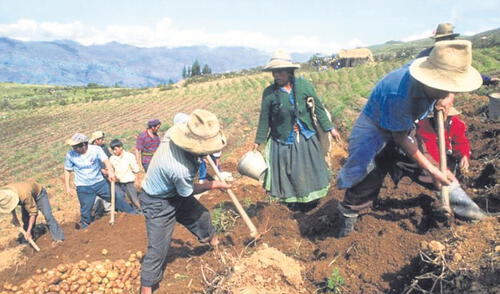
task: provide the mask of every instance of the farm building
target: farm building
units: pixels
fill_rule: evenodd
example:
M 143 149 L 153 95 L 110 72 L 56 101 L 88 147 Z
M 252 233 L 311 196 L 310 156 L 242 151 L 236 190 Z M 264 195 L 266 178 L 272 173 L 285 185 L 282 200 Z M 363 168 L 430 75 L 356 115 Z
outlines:
M 374 62 L 373 53 L 367 48 L 357 48 L 359 49 L 340 50 L 336 57 L 336 59 L 332 62 L 332 66 L 337 69 L 345 67 L 352 67 L 363 64 L 369 62 Z

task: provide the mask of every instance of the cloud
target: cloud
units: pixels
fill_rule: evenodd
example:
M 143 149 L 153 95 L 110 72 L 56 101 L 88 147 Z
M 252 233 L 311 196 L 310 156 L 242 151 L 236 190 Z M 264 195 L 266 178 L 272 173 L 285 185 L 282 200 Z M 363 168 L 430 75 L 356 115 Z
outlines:
M 405 42 L 417 40 L 421 39 L 428 38 L 434 34 L 434 30 L 426 30 L 420 33 L 413 34 L 409 36 L 405 37 L 401 39 L 400 40 Z
M 69 23 L 43 22 L 27 19 L 20 19 L 16 23 L 6 24 L 0 24 L 0 36 L 27 41 L 48 41 L 64 39 L 72 40 L 85 45 L 105 44 L 114 41 L 140 47 L 173 47 L 203 45 L 211 47 L 222 46 L 242 46 L 260 49 L 270 52 L 280 48 L 295 52 L 317 52 L 330 54 L 344 48 L 351 48 L 364 45 L 359 39 L 350 40 L 345 45 L 329 40 L 322 39 L 316 36 L 310 36 L 296 35 L 289 37 L 274 36 L 259 32 L 235 30 L 229 30 L 222 32 L 208 32 L 202 29 L 184 29 L 175 26 L 169 18 L 162 18 L 154 26 L 132 25 L 110 25 L 100 28 L 86 25 L 78 21 Z

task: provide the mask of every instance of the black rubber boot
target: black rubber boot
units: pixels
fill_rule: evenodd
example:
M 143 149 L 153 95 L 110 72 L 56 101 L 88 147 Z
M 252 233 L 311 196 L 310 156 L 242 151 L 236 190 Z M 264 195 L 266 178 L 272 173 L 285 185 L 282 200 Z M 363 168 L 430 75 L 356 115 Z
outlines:
M 340 202 L 337 208 L 338 208 L 339 215 L 340 221 L 340 227 L 339 231 L 337 235 L 337 238 L 342 238 L 347 236 L 352 232 L 354 231 L 354 226 L 356 222 L 359 215 L 357 211 L 354 211 L 344 207 Z

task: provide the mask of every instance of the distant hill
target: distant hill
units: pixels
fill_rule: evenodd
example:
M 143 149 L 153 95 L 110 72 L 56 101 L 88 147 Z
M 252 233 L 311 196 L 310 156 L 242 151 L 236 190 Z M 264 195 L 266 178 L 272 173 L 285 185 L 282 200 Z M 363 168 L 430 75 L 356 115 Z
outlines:
M 389 54 L 401 50 L 408 50 L 412 52 L 418 52 L 428 47 L 433 46 L 434 40 L 430 38 L 421 39 L 407 42 L 395 41 L 389 41 L 383 44 L 379 44 L 368 47 L 375 55 L 384 54 Z M 500 45 L 500 28 L 495 29 L 483 32 L 470 36 L 461 35 L 457 38 L 462 39 L 470 40 L 475 48 L 480 48 L 498 46 Z
M 218 73 L 262 66 L 271 57 L 268 53 L 251 48 L 241 47 L 221 47 L 211 48 L 203 46 L 198 46 L 171 48 L 162 47 L 152 48 L 141 48 L 114 42 L 103 45 L 85 46 L 69 40 L 46 42 L 25 42 L 7 38 L 0 38 L 0 81 L 7 82 L 38 84 L 69 85 L 85 85 L 92 83 L 109 86 L 115 85 L 131 87 L 144 87 L 167 83 L 171 79 L 175 81 L 181 78 L 182 70 L 184 66 L 192 64 L 197 58 L 201 65 L 208 64 L 214 73 Z M 299 61 L 304 61 L 312 54 L 292 54 Z

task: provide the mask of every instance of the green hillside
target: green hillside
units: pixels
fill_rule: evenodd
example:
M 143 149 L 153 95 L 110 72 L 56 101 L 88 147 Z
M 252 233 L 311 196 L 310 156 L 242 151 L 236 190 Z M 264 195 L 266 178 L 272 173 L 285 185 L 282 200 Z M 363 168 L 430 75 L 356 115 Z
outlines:
M 2 162 L 0 169 L 1 178 L 0 185 L 12 180 L 20 180 L 30 177 L 42 181 L 61 176 L 63 159 L 68 147 L 64 145 L 64 140 L 76 132 L 90 133 L 96 130 L 101 130 L 108 134 L 108 141 L 114 137 L 124 139 L 127 148 L 132 148 L 136 136 L 145 126 L 145 122 L 152 117 L 159 118 L 164 122 L 162 130 L 166 130 L 176 112 L 189 112 L 197 108 L 205 108 L 217 113 L 229 137 L 229 149 L 239 146 L 253 139 L 259 110 L 261 94 L 264 88 L 271 83 L 271 74 L 256 73 L 232 78 L 217 79 L 207 82 L 192 83 L 180 88 L 160 88 L 138 89 L 115 88 L 61 87 L 5 84 L 0 84 L 0 100 L 14 107 L 3 108 L 0 115 Z M 378 80 L 387 73 L 405 63 L 409 59 L 399 59 L 351 68 L 346 68 L 336 71 L 332 69 L 320 72 L 300 71 L 298 73 L 313 82 L 328 109 L 332 112 L 335 122 L 345 134 L 348 134 L 352 121 L 356 117 L 371 89 Z M 474 50 L 474 64 L 482 73 L 490 73 L 498 70 L 500 63 L 500 46 Z

